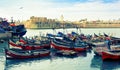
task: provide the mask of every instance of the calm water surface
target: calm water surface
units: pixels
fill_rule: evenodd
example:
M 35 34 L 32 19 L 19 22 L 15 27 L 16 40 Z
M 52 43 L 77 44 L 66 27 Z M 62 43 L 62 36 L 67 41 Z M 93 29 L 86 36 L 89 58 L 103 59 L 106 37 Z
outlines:
M 77 57 L 71 57 L 73 58 L 67 57 L 60 57 L 53 54 L 55 53 L 51 53 L 51 56 L 46 57 L 42 58 L 38 58 L 25 60 L 26 59 L 22 60 L 5 60 L 4 56 L 4 52 L 3 47 L 7 46 L 7 44 L 5 41 L 4 43 L 0 43 L 0 70 L 120 70 L 120 61 L 104 61 L 104 63 L 101 59 L 101 57 L 94 55 L 93 51 L 89 50 L 86 52 L 79 53 L 79 56 Z M 83 28 L 80 30 L 78 30 L 79 34 L 81 30 L 81 33 L 88 34 L 92 34 L 96 33 L 97 34 L 101 33 L 102 35 L 102 33 L 111 34 L 117 37 L 119 37 L 120 35 L 120 28 L 91 28 L 83 29 Z M 50 29 L 34 30 L 28 29 L 27 32 L 28 33 L 24 36 L 28 36 L 31 37 L 29 36 L 41 35 L 45 35 L 47 33 L 54 33 L 54 34 L 59 31 L 64 31 L 66 33 L 70 33 L 72 31 L 78 31 L 75 29 L 68 29 L 64 30 L 62 29 L 58 29 L 53 32 L 54 31 Z

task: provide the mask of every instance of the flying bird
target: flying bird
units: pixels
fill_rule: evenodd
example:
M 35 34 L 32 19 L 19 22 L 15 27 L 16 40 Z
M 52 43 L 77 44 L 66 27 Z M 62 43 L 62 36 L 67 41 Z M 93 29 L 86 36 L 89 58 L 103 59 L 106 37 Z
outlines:
M 18 9 L 23 9 L 23 7 L 21 7 Z

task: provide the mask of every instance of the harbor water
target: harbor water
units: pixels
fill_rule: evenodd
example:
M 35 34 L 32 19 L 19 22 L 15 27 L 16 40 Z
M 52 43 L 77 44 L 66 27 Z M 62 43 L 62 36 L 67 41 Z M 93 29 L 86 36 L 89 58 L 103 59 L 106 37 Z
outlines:
M 4 48 L 5 47 L 9 45 L 5 42 L 4 43 L 0 43 L 0 70 L 120 70 L 120 61 L 102 61 L 101 57 L 100 56 L 96 56 L 93 52 L 92 50 L 87 50 L 87 52 L 83 52 L 79 53 L 79 56 L 77 57 L 64 57 L 64 56 L 62 57 L 54 55 L 54 53 L 51 53 L 51 55 L 47 57 L 41 58 L 27 59 L 23 59 L 7 60 L 5 59 Z M 120 37 L 120 28 L 83 28 L 76 30 L 78 29 L 72 28 L 70 29 L 54 29 L 56 30 L 48 29 L 27 29 L 27 32 L 25 36 L 29 37 L 42 35 L 46 35 L 46 33 L 50 33 L 54 34 L 58 32 L 59 31 L 66 33 L 70 33 L 71 31 L 75 31 L 79 33 L 84 33 L 85 35 L 89 34 L 93 35 L 94 33 L 98 34 L 102 34 L 104 33 L 115 36 L 116 37 Z

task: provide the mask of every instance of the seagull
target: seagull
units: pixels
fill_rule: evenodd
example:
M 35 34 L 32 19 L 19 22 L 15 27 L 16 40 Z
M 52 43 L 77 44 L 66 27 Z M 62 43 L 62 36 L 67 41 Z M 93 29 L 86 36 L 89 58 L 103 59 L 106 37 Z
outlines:
M 18 9 L 23 9 L 23 7 L 21 7 Z

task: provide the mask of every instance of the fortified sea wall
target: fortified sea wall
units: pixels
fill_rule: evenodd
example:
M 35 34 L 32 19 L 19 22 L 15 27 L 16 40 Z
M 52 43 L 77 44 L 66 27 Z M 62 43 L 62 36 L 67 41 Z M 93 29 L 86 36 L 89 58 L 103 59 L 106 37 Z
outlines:
M 113 24 L 85 24 L 81 25 L 81 27 L 86 28 L 119 28 L 120 26 L 120 24 L 116 24 L 112 23 Z

